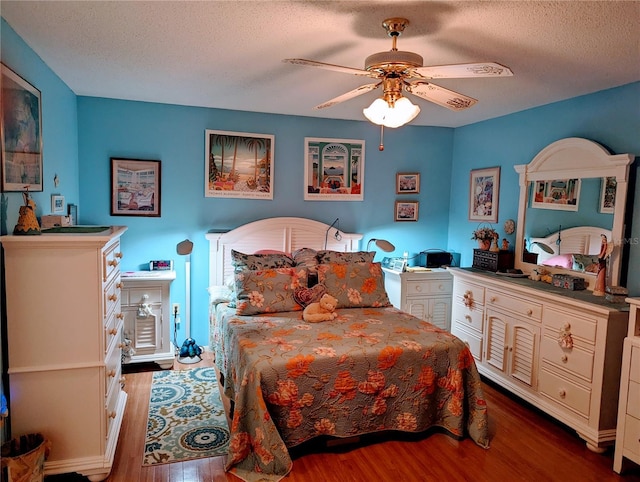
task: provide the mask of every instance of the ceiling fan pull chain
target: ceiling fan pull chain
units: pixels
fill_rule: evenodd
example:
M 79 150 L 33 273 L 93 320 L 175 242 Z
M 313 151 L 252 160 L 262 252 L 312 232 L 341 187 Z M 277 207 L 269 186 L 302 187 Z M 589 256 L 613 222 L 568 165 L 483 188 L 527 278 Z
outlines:
M 381 129 L 380 136 L 380 140 L 379 151 L 384 151 L 384 145 L 383 141 L 384 131 L 384 126 L 382 123 L 380 127 Z

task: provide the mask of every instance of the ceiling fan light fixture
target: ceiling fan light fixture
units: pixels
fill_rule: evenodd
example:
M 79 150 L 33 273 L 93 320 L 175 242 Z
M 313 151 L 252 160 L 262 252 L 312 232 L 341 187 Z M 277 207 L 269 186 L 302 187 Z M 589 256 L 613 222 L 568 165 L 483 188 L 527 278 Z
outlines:
M 377 99 L 367 108 L 363 109 L 363 113 L 366 118 L 373 123 L 378 125 L 382 125 L 389 128 L 397 128 L 410 122 L 419 114 L 420 110 L 419 106 L 412 104 L 407 97 L 400 97 L 392 105 L 382 98 Z

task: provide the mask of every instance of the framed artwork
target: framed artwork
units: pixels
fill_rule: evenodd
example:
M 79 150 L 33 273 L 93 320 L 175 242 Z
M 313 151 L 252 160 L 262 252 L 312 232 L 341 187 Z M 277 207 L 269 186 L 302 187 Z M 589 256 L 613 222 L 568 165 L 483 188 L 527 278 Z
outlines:
M 577 211 L 579 203 L 580 183 L 580 179 L 569 179 L 539 180 L 533 182 L 533 193 L 532 208 L 573 211 Z
M 365 140 L 305 138 L 304 200 L 333 201 L 363 201 L 364 182 Z
M 205 130 L 205 197 L 241 198 L 273 200 L 274 139 L 274 135 L 210 130 Z
M 1 103 L 2 109 L 0 121 L 1 127 L 0 131 L 2 175 L 2 191 L 8 192 L 15 191 L 43 191 L 42 134 L 41 92 L 2 63 L 1 65 Z
M 420 173 L 396 173 L 396 194 L 418 194 L 420 191 Z
M 612 177 L 606 177 L 602 178 L 601 185 L 600 205 L 599 210 L 602 213 L 614 213 L 615 207 L 615 203 L 617 183 L 615 175 Z
M 417 221 L 418 217 L 419 201 L 395 201 L 395 221 Z
M 58 195 L 51 195 L 51 214 L 59 214 L 66 215 L 65 207 L 64 196 Z
M 157 160 L 146 160 L 111 158 L 111 215 L 157 217 L 161 216 L 161 162 Z
M 500 175 L 500 167 L 493 167 L 491 168 L 479 169 L 470 171 L 469 211 L 469 220 L 493 223 L 497 222 L 498 218 L 499 193 Z

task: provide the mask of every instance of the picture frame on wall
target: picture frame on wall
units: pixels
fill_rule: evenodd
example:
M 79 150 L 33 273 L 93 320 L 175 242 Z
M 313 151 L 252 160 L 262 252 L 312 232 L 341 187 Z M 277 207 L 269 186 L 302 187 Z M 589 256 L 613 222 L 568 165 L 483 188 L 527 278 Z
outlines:
M 274 135 L 213 130 L 205 130 L 205 197 L 237 198 L 273 200 L 274 150 Z
M 470 171 L 469 197 L 469 213 L 468 217 L 470 221 L 474 221 L 494 223 L 498 220 L 499 197 L 500 175 L 500 167 L 492 167 L 490 168 L 478 169 Z
M 407 221 L 418 221 L 419 201 L 395 201 L 395 213 L 394 220 L 398 222 Z
M 111 216 L 130 216 L 161 217 L 161 162 L 157 160 L 146 160 L 119 158 L 111 158 Z
M 614 213 L 615 207 L 615 202 L 617 186 L 616 176 L 606 177 L 602 178 L 601 183 L 601 191 L 599 207 L 599 211 L 602 213 L 610 214 Z
M 581 181 L 578 177 L 571 179 L 564 179 L 542 180 L 533 181 L 533 195 L 531 204 L 533 208 L 542 209 L 573 211 L 578 211 Z
M 2 181 L 1 188 L 3 192 L 29 191 L 34 192 L 43 191 L 42 119 L 41 92 L 28 82 L 4 64 L 0 64 L 1 68 L 1 128 L 0 132 Z
M 305 138 L 304 201 L 363 201 L 364 181 L 365 140 L 341 139 Z
M 60 195 L 51 195 L 51 214 L 59 214 L 66 215 L 65 204 L 65 200 L 64 196 Z
M 420 191 L 420 173 L 396 173 L 396 194 L 418 194 Z

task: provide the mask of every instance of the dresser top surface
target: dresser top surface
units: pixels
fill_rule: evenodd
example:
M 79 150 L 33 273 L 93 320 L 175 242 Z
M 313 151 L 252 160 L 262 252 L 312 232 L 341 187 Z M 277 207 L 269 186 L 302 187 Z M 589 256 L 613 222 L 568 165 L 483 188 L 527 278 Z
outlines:
M 121 236 L 128 228 L 125 226 L 105 226 L 104 229 L 98 232 L 83 232 L 83 228 L 90 228 L 93 226 L 75 226 L 76 231 L 62 232 L 48 232 L 44 231 L 38 235 L 10 235 L 0 236 L 0 243 L 6 246 L 17 244 L 44 245 L 73 243 L 77 242 L 88 243 L 105 243 L 113 238 Z M 75 227 L 66 227 L 70 229 Z

